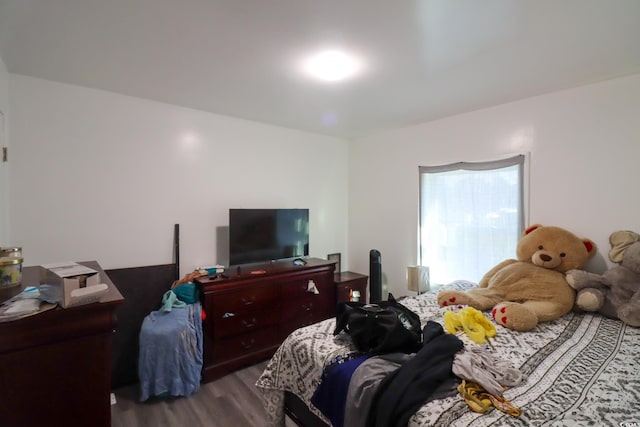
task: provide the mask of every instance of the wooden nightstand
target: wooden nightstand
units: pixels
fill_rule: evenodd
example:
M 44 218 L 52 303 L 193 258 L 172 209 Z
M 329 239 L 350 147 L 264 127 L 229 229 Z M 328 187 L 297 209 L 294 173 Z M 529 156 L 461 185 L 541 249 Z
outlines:
M 337 302 L 354 301 L 367 302 L 367 298 L 368 276 L 352 272 L 346 271 L 348 272 L 334 273 L 334 282 L 336 286 L 336 292 Z M 359 291 L 359 297 L 357 296 Z

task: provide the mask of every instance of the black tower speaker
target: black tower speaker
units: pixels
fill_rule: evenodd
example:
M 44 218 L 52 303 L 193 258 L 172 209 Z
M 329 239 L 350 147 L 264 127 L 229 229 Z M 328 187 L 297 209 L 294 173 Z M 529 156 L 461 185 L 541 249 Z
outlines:
M 382 284 L 381 261 L 381 255 L 378 250 L 372 249 L 370 252 L 370 274 L 369 283 L 370 303 L 376 303 L 382 300 Z

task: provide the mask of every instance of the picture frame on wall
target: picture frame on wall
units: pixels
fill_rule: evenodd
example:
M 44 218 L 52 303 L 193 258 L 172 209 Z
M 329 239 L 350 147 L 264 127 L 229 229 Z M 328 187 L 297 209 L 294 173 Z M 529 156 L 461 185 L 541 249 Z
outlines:
M 329 261 L 333 261 L 336 263 L 335 272 L 336 273 L 340 273 L 341 271 L 341 255 L 342 254 L 338 253 L 327 254 L 327 258 Z

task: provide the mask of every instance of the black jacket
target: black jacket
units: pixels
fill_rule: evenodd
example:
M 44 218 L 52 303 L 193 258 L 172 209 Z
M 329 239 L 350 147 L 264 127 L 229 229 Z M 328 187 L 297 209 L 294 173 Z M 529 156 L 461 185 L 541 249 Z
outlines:
M 371 427 L 406 426 L 410 418 L 428 399 L 431 395 L 443 382 L 456 380 L 452 370 L 454 355 L 464 347 L 462 341 L 452 334 L 445 334 L 441 325 L 432 321 L 428 321 L 423 330 L 423 345 L 413 358 L 405 363 L 401 367 L 384 378 L 377 390 L 372 403 L 367 423 Z

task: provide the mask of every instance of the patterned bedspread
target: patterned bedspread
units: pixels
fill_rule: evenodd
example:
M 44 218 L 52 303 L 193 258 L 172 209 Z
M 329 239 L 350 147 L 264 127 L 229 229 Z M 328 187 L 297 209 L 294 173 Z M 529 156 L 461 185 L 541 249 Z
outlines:
M 519 333 L 497 325 L 498 333 L 492 341 L 494 355 L 509 361 L 522 372 L 525 380 L 519 385 L 504 392 L 504 397 L 523 411 L 517 418 L 494 409 L 484 415 L 472 412 L 460 396 L 435 400 L 423 406 L 410 420 L 409 426 L 620 426 L 640 424 L 640 329 L 629 327 L 620 321 L 609 319 L 599 315 L 571 313 L 558 320 L 541 324 L 532 331 Z M 346 334 L 342 333 L 334 337 L 335 318 L 294 331 L 283 343 L 274 355 L 256 384 L 260 391 L 272 425 L 284 426 L 284 390 L 292 392 L 302 399 L 316 415 L 326 420 L 309 402 L 320 380 L 324 366 L 334 357 L 355 350 Z M 436 290 L 400 301 L 420 315 L 423 326 L 428 319 L 442 323 L 442 310 L 436 303 Z M 462 290 L 475 286 L 472 282 L 458 281 L 447 286 Z M 468 346 L 477 346 L 463 334 L 458 336 Z

